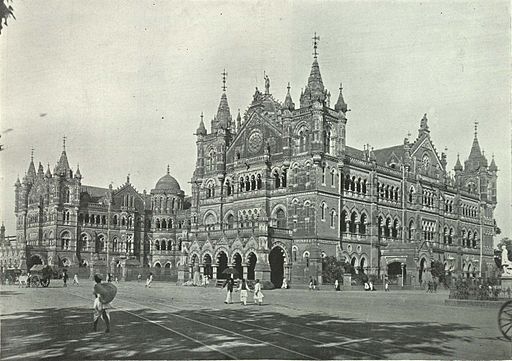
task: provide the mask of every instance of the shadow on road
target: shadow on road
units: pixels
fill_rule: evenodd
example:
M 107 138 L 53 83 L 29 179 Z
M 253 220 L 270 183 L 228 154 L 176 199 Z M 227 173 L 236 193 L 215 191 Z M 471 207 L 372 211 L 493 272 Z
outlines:
M 457 358 L 456 351 L 449 347 L 450 341 L 470 342 L 469 338 L 462 337 L 456 332 L 471 329 L 466 325 L 417 322 L 397 322 L 381 323 L 330 317 L 324 314 L 311 313 L 298 316 L 293 316 L 271 311 L 263 307 L 249 306 L 244 308 L 217 310 L 188 310 L 173 312 L 160 312 L 148 309 L 135 309 L 128 312 L 117 310 L 112 311 L 112 333 L 92 332 L 92 310 L 82 308 L 47 308 L 24 312 L 2 315 L 1 330 L 1 360 L 19 360 L 48 358 L 59 359 L 225 359 L 225 355 L 214 350 L 221 350 L 241 359 L 300 359 L 302 354 L 321 359 L 347 358 L 351 359 L 400 358 L 398 354 L 434 355 L 438 358 Z M 205 344 L 200 344 L 165 328 L 176 330 Z M 272 347 L 268 343 L 276 344 L 299 353 L 290 353 L 284 350 Z M 140 317 L 151 319 L 153 323 L 144 320 Z M 251 336 L 253 341 L 240 335 Z

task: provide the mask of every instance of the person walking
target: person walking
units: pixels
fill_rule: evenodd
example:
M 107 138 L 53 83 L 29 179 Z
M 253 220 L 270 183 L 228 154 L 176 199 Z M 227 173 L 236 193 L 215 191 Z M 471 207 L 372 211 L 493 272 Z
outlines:
M 232 276 L 225 281 L 223 288 L 227 288 L 227 292 L 225 301 L 223 302 L 226 304 L 232 304 L 232 294 L 234 286 L 234 280 Z
M 67 272 L 65 271 L 63 271 L 63 287 L 67 287 L 67 281 L 69 277 L 68 276 Z
M 142 275 L 139 273 L 138 272 L 137 281 L 139 283 L 141 281 Z
M 261 291 L 261 285 L 259 279 L 256 279 L 256 282 L 254 286 L 254 304 L 259 304 L 259 306 L 261 306 L 263 301 L 264 296 L 262 292 Z
M 73 285 L 79 286 L 78 275 L 77 273 L 74 274 Z
M 309 288 L 310 291 L 313 290 L 313 279 L 311 278 L 310 277 Z
M 152 272 L 150 272 L 147 278 L 145 287 L 148 288 L 150 288 L 153 280 L 153 276 Z
M 387 278 L 385 281 L 385 292 L 389 292 L 389 282 Z
M 339 288 L 339 284 L 338 279 L 336 279 L 334 285 L 335 291 L 339 291 L 340 290 Z
M 110 303 L 101 303 L 101 295 L 96 293 L 93 289 L 93 293 L 95 296 L 95 300 L 93 306 L 93 312 L 94 310 L 93 319 L 93 331 L 96 332 L 97 330 L 97 325 L 100 318 L 102 318 L 106 325 L 105 333 L 110 333 L 110 316 L 108 310 L 112 307 Z M 95 275 L 94 278 L 96 284 L 100 284 L 102 280 L 99 275 Z
M 249 287 L 245 279 L 242 279 L 242 280 L 238 288 L 238 291 L 240 291 L 240 302 L 245 306 L 247 303 L 248 293 Z

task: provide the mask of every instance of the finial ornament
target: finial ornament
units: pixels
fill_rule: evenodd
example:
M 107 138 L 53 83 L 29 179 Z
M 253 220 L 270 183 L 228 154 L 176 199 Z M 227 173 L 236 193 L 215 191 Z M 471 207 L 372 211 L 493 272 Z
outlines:
M 222 86 L 222 90 L 225 92 L 227 88 L 226 85 L 226 78 L 228 74 L 227 73 L 225 69 L 224 70 L 221 74 L 222 76 L 222 81 L 223 85 Z
M 290 88 L 290 83 L 289 81 L 287 87 L 288 93 L 290 91 L 291 87 Z
M 319 35 L 318 37 L 315 31 L 313 39 L 313 53 L 315 60 L 318 56 L 318 54 L 317 50 L 318 46 L 318 42 L 320 39 Z
M 130 182 L 130 173 L 128 173 L 127 178 L 127 182 L 125 183 L 129 184 Z
M 33 161 L 34 157 L 34 148 L 32 148 L 31 151 L 31 161 Z
M 65 136 L 63 136 L 63 151 L 66 151 L 66 141 L 67 137 Z
M 477 120 L 476 122 L 475 120 L 474 125 L 475 133 L 474 131 L 475 138 L 477 137 L 478 125 L 479 124 Z
M 200 119 L 201 117 L 201 122 L 203 122 L 203 118 L 204 118 L 203 112 L 201 112 Z
M 170 172 L 170 166 L 168 163 L 167 168 L 167 173 L 169 176 Z
M 340 82 L 340 88 L 339 86 L 340 93 L 342 91 L 343 87 L 342 86 L 342 82 Z

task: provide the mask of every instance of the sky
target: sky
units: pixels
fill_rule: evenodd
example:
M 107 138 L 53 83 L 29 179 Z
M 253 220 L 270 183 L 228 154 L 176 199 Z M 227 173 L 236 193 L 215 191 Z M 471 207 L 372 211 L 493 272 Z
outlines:
M 195 132 L 203 111 L 208 128 L 218 106 L 221 93 L 221 71 L 227 70 L 227 97 L 233 116 L 249 107 L 256 85 L 262 90 L 264 70 L 269 76 L 274 97 L 283 101 L 290 81 L 292 98 L 298 105 L 300 90 L 306 85 L 312 62 L 312 38 L 315 32 L 319 35 L 318 58 L 324 83 L 336 100 L 340 81 L 349 107 L 346 144 L 361 149 L 365 143 L 377 148 L 401 144 L 408 132 L 415 138 L 422 114 L 427 113 L 432 140 L 440 153 L 447 147 L 448 167 L 452 169 L 459 153 L 462 162 L 468 157 L 474 135 L 474 122 L 478 121 L 478 139 L 490 163 L 493 153 L 498 167 L 498 205 L 494 215 L 503 233 L 495 239 L 512 236 L 511 130 L 510 65 L 511 56 L 510 5 L 508 1 L 463 2 L 457 1 L 430 2 L 394 1 L 351 2 L 343 1 L 90 1 L 14 0 L 15 20 L 11 20 L 0 36 L 0 142 L 6 149 L 0 153 L 0 219 L 6 224 L 7 234 L 15 234 L 14 183 L 27 172 L 32 147 L 35 162 L 53 168 L 60 156 L 64 135 L 68 158 L 74 170 L 79 163 L 83 184 L 106 187 L 123 185 L 128 174 L 136 189 L 150 191 L 169 166 L 173 175 L 188 195 L 195 162 Z

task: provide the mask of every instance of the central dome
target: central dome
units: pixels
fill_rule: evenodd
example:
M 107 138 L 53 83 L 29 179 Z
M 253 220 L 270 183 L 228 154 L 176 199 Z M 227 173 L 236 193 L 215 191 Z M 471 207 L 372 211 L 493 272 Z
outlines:
M 154 190 L 155 191 L 165 192 L 168 193 L 177 194 L 181 192 L 181 189 L 179 184 L 176 179 L 169 174 L 169 167 L 167 173 L 167 174 L 160 178 L 156 184 Z

